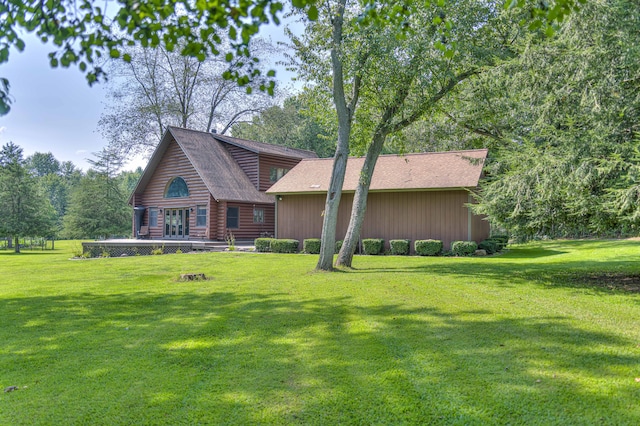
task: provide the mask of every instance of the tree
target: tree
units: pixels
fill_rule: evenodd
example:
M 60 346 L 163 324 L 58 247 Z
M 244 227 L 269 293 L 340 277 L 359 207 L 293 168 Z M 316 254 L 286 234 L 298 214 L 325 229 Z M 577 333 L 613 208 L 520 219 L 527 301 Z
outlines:
M 128 235 L 131 231 L 131 210 L 127 205 L 128 194 L 123 191 L 118 175 L 123 162 L 117 152 L 104 149 L 99 153 L 95 154 L 96 159 L 90 161 L 92 167 L 73 190 L 68 211 L 64 218 L 64 231 L 66 236 L 72 238 L 90 237 L 95 238 L 107 238 L 113 235 Z
M 101 65 L 103 59 L 108 57 L 130 59 L 122 49 L 136 45 L 154 47 L 161 46 L 171 52 L 179 46 L 181 55 L 203 60 L 207 57 L 224 56 L 229 62 L 236 57 L 252 59 L 247 46 L 261 26 L 270 22 L 279 23 L 283 7 L 282 2 L 275 0 L 254 0 L 239 2 L 228 0 L 204 0 L 195 2 L 186 0 L 159 0 L 153 3 L 122 0 L 109 4 L 92 0 L 53 0 L 45 2 L 37 0 L 14 1 L 2 0 L 0 4 L 0 64 L 8 61 L 11 46 L 22 51 L 26 45 L 19 35 L 21 29 L 35 33 L 44 44 L 50 41 L 59 49 L 49 54 L 51 67 L 76 65 L 85 74 L 90 85 L 106 75 Z M 224 77 L 244 85 L 261 77 L 261 72 L 254 66 L 250 66 L 246 71 L 228 70 Z M 10 111 L 9 81 L 5 78 L 0 78 L 0 116 Z M 308 15 L 312 17 L 318 13 L 310 0 L 296 0 L 293 5 L 298 8 L 308 7 Z M 275 83 L 271 80 L 261 82 L 261 89 L 272 92 Z M 227 38 L 232 41 L 228 45 L 222 42 Z
M 47 199 L 38 190 L 36 179 L 29 173 L 22 155 L 22 149 L 12 143 L 3 146 L 0 155 L 0 215 L 2 219 L 0 223 L 0 234 L 15 238 L 15 253 L 20 253 L 19 238 L 27 236 L 48 236 L 53 232 L 54 220 L 54 211 Z
M 251 121 L 236 123 L 232 129 L 232 134 L 237 137 L 285 146 L 313 151 L 320 157 L 330 157 L 335 148 L 335 131 L 316 117 L 314 110 L 327 110 L 330 105 L 326 105 L 326 99 L 318 99 L 313 90 L 308 88 L 302 92 L 285 99 L 281 107 L 277 105 L 267 108 L 258 115 L 254 115 Z
M 432 109 L 445 96 L 456 89 L 459 83 L 476 74 L 484 67 L 493 65 L 513 54 L 510 44 L 520 31 L 514 11 L 501 12 L 494 2 L 448 1 L 445 7 L 436 6 L 424 7 L 416 3 L 398 16 L 384 9 L 381 13 L 390 18 L 363 25 L 361 18 L 363 13 L 357 4 L 338 3 L 335 10 L 322 9 L 322 14 L 317 22 L 308 26 L 304 38 L 293 38 L 301 63 L 298 68 L 306 75 L 315 78 L 318 84 L 326 84 L 327 64 L 325 51 L 330 49 L 333 74 L 333 91 L 339 125 L 338 142 L 331 183 L 324 212 L 321 255 L 317 268 L 325 270 L 332 268 L 337 204 L 342 184 L 351 138 L 354 146 L 368 147 L 367 153 L 354 200 L 349 228 L 338 259 L 338 264 L 349 267 L 364 217 L 369 184 L 376 162 L 388 135 L 396 133 L 415 122 Z M 331 43 L 323 42 L 330 31 L 334 35 Z M 344 86 L 350 87 L 351 95 L 347 102 Z
M 209 132 L 217 129 L 224 133 L 236 122 L 244 116 L 259 112 L 272 103 L 272 98 L 250 83 L 241 88 L 233 81 L 225 80 L 221 75 L 229 68 L 240 70 L 249 66 L 240 64 L 241 60 L 234 60 L 230 63 L 220 58 L 200 60 L 158 48 L 138 48 L 127 50 L 131 58 L 129 62 L 117 59 L 112 62 L 108 95 L 110 100 L 99 122 L 99 128 L 111 146 L 126 154 L 131 152 L 148 154 L 156 147 L 169 125 Z M 265 43 L 254 40 L 252 46 L 261 55 L 266 55 L 272 48 Z M 247 97 L 246 92 L 251 89 L 256 93 Z
M 60 162 L 55 158 L 51 152 L 45 153 L 36 152 L 32 155 L 26 159 L 28 167 L 36 176 L 40 177 L 45 176 L 49 174 L 58 174 L 60 171 Z
M 494 146 L 487 170 L 488 179 L 483 183 L 476 211 L 488 215 L 493 224 L 507 230 L 516 238 L 593 236 L 635 234 L 640 224 L 633 202 L 636 189 L 639 137 L 640 86 L 638 82 L 640 58 L 639 38 L 640 16 L 631 3 L 625 0 L 587 3 L 580 13 L 572 15 L 553 37 L 543 41 L 528 39 L 521 45 L 522 55 L 515 60 L 487 72 L 466 86 L 446 112 L 447 120 L 472 135 L 480 136 Z

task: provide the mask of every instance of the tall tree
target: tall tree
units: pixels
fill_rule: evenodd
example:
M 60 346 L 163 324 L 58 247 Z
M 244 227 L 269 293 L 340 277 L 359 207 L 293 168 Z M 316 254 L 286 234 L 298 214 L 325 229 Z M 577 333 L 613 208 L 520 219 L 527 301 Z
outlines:
M 307 88 L 299 94 L 286 98 L 281 106 L 275 105 L 252 117 L 251 121 L 245 121 L 235 124 L 232 129 L 233 135 L 237 137 L 313 151 L 320 157 L 328 157 L 333 154 L 335 147 L 335 131 L 323 121 L 318 119 L 315 110 L 326 110 L 330 108 L 325 99 L 319 99 L 311 88 Z
M 95 238 L 107 238 L 113 235 L 129 235 L 131 227 L 131 210 L 127 203 L 128 194 L 124 192 L 119 177 L 119 172 L 123 162 L 122 158 L 117 152 L 104 149 L 100 153 L 94 154 L 96 158 L 90 161 L 92 167 L 73 190 L 68 211 L 64 219 L 65 236 L 72 238 L 90 237 Z
M 481 135 L 494 145 L 487 170 L 488 178 L 482 186 L 477 211 L 488 215 L 494 224 L 523 239 L 541 236 L 554 237 L 596 235 L 618 235 L 636 232 L 640 223 L 630 201 L 636 189 L 635 178 L 638 161 L 640 108 L 640 32 L 640 14 L 636 4 L 626 0 L 609 0 L 587 3 L 580 13 L 573 14 L 552 38 L 544 41 L 528 40 L 522 46 L 523 53 L 518 59 L 486 73 L 465 87 L 447 113 L 449 121 L 472 134 Z
M 383 8 L 381 13 L 388 18 L 363 24 L 362 17 L 365 12 L 358 4 L 337 3 L 337 11 L 323 9 L 317 22 L 308 26 L 304 37 L 293 40 L 298 50 L 299 71 L 316 79 L 318 84 L 326 84 L 327 50 L 331 50 L 331 66 L 333 73 L 333 90 L 339 126 L 338 144 L 331 184 L 336 186 L 329 190 L 325 207 L 322 240 L 324 245 L 317 268 L 325 270 L 332 268 L 337 214 L 337 202 L 342 185 L 353 125 L 353 145 L 368 148 L 355 197 L 350 224 L 338 260 L 338 264 L 349 266 L 364 217 L 369 185 L 376 161 L 388 135 L 396 133 L 415 122 L 432 109 L 445 96 L 456 89 L 459 83 L 476 74 L 484 67 L 492 65 L 512 55 L 511 43 L 520 31 L 515 11 L 503 11 L 496 2 L 447 1 L 445 6 L 423 6 L 417 3 L 394 13 Z M 352 92 L 348 105 L 344 93 L 345 84 Z M 328 33 L 334 34 L 331 43 L 324 42 Z
M 0 234 L 15 238 L 14 248 L 16 253 L 20 252 L 19 238 L 29 236 L 49 236 L 53 232 L 54 222 L 54 212 L 47 198 L 42 195 L 38 190 L 36 179 L 30 174 L 22 153 L 22 149 L 12 143 L 3 146 L 0 152 L 0 218 Z
M 251 83 L 241 87 L 223 77 L 224 72 L 230 69 L 240 70 L 247 67 L 246 61 L 236 60 L 229 62 L 220 58 L 200 60 L 196 58 L 182 56 L 178 53 L 159 48 L 138 48 L 129 50 L 131 61 L 113 60 L 113 68 L 109 72 L 112 77 L 108 87 L 109 102 L 99 122 L 99 128 L 109 144 L 125 153 L 148 153 L 158 145 L 168 125 L 204 131 L 220 130 L 224 133 L 241 118 L 260 111 L 272 103 L 272 98 Z M 253 46 L 260 46 L 261 55 L 266 55 L 271 47 L 259 40 L 254 40 Z M 255 93 L 247 97 L 247 91 L 252 89 Z

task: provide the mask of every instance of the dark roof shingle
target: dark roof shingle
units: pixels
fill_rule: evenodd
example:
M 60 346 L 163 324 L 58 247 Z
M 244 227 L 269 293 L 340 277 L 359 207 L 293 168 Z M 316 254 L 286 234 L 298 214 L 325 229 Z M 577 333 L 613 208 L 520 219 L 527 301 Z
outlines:
M 165 133 L 162 140 L 153 154 L 136 188 L 133 193 L 143 193 L 171 141 L 175 140 L 192 164 L 212 195 L 217 200 L 224 200 L 257 203 L 274 203 L 273 197 L 257 190 L 248 177 L 233 158 L 230 153 L 222 144 L 231 143 L 253 152 L 266 153 L 300 159 L 314 157 L 314 153 L 307 151 L 281 147 L 272 148 L 269 144 L 244 140 L 176 127 L 169 127 Z

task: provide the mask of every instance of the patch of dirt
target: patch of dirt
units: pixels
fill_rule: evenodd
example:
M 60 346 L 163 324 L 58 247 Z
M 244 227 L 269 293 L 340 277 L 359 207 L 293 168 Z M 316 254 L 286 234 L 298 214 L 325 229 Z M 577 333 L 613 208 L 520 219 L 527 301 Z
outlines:
M 592 274 L 583 275 L 577 278 L 576 280 L 595 286 L 607 288 L 613 290 L 617 290 L 635 293 L 640 293 L 640 274 L 610 273 L 590 273 Z

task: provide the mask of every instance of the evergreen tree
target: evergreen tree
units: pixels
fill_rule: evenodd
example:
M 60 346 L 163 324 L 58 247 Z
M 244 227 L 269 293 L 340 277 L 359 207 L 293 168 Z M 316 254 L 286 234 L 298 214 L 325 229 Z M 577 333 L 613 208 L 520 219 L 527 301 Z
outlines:
M 34 236 L 49 237 L 54 231 L 55 213 L 49 201 L 39 190 L 35 177 L 30 174 L 23 156 L 21 148 L 11 142 L 3 146 L 0 152 L 0 218 L 0 234 L 15 239 L 15 252 L 20 253 L 19 237 Z

